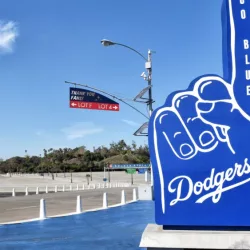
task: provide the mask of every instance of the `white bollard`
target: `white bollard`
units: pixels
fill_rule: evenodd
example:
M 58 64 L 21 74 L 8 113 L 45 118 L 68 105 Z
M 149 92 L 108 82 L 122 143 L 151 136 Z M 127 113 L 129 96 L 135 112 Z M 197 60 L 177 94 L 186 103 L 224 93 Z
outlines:
M 90 189 L 90 185 L 88 185 L 88 189 Z
M 77 184 L 76 190 L 78 191 L 79 189 L 79 185 Z
M 46 218 L 46 204 L 44 199 L 41 199 L 40 202 L 40 220 L 42 220 Z
M 93 189 L 96 189 L 96 185 L 94 183 L 93 185 Z
M 72 191 L 72 185 L 70 185 L 70 191 Z
M 82 190 L 86 189 L 85 188 L 84 184 L 83 183 Z
M 45 191 L 47 195 L 48 192 L 48 187 L 47 185 Z
M 112 188 L 112 183 L 110 183 L 109 186 L 109 188 Z
M 124 205 L 126 204 L 126 199 L 125 192 L 126 191 L 122 190 L 121 195 L 121 204 Z
M 25 194 L 27 197 L 29 194 L 28 187 L 26 187 Z
M 100 183 L 98 183 L 97 188 L 100 188 L 101 187 Z
M 78 213 L 78 214 L 82 212 L 82 206 L 81 197 L 79 194 L 77 197 L 76 209 L 76 213 Z
M 12 195 L 14 198 L 15 194 L 15 188 L 13 188 L 12 191 Z
M 148 171 L 146 169 L 145 174 L 145 182 L 148 182 Z
M 63 187 L 62 191 L 65 192 L 65 185 L 63 185 Z
M 36 194 L 39 194 L 39 187 L 37 187 L 36 190 Z
M 55 189 L 55 193 L 58 192 L 58 188 L 56 184 Z
M 103 193 L 103 208 L 106 209 L 108 208 L 108 204 L 107 193 Z
M 133 192 L 133 201 L 137 201 L 137 197 L 136 190 L 134 187 Z

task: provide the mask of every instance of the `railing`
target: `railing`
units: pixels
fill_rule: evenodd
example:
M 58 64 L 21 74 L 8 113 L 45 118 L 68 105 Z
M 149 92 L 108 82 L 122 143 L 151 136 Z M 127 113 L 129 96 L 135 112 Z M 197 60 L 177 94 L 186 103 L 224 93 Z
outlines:
M 124 183 L 116 182 L 114 183 L 108 183 L 86 184 L 80 184 L 72 185 L 74 184 L 68 185 L 43 186 L 31 187 L 12 187 L 14 188 L 8 187 L 1 187 L 0 194 L 3 193 L 7 195 L 5 196 L 11 196 L 7 194 L 12 194 L 13 198 L 18 192 L 19 196 L 21 194 L 26 195 L 35 194 L 37 195 L 41 193 L 51 193 L 64 192 L 68 192 L 86 190 L 87 190 L 110 188 L 131 187 L 131 184 L 127 183 Z
M 43 220 L 49 218 L 64 216 L 74 215 L 79 214 L 86 212 L 96 211 L 106 209 L 113 207 L 121 206 L 126 205 L 126 204 L 135 202 L 138 201 L 136 188 L 134 188 L 133 191 L 133 197 L 131 201 L 127 201 L 126 199 L 126 195 L 125 190 L 122 190 L 121 193 L 121 202 L 115 205 L 109 206 L 108 201 L 108 196 L 107 192 L 104 192 L 103 195 L 103 199 L 102 206 L 99 208 L 88 210 L 83 211 L 82 206 L 82 200 L 80 195 L 79 194 L 76 198 L 76 210 L 71 213 L 65 214 L 59 214 L 54 216 L 50 216 L 48 217 L 46 212 L 47 210 L 46 204 L 46 200 L 44 199 L 40 199 L 40 204 L 39 217 L 37 218 L 21 221 L 17 221 L 5 223 L 1 223 L 4 224 L 11 224 L 25 222 L 35 221 L 39 220 Z

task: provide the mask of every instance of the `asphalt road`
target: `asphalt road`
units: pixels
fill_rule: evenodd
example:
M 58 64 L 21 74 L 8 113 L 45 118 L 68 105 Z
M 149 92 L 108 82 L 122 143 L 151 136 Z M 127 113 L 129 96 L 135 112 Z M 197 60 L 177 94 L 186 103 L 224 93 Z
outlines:
M 96 208 L 101 208 L 103 200 L 103 193 L 106 192 L 108 197 L 108 204 L 113 205 L 117 204 L 121 202 L 121 190 L 125 190 L 127 202 L 132 200 L 133 188 L 106 188 L 104 189 L 83 190 L 79 191 L 63 192 L 44 194 L 24 196 L 8 197 L 0 199 L 0 223 L 31 219 L 38 218 L 39 214 L 40 199 L 44 198 L 46 201 L 47 212 L 47 216 L 53 216 L 61 214 L 72 213 L 76 211 L 76 199 L 77 195 L 81 195 L 83 208 L 83 211 Z

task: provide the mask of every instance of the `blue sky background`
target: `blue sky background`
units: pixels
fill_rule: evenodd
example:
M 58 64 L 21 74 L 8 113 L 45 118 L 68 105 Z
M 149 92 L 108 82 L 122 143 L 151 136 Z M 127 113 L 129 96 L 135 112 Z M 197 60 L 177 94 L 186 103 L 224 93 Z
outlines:
M 133 133 L 145 121 L 144 117 L 123 104 L 120 105 L 120 112 L 115 112 L 69 109 L 69 85 L 65 84 L 65 80 L 91 85 L 126 98 L 133 98 L 147 84 L 140 76 L 144 69 L 144 61 L 133 52 L 119 46 L 103 47 L 99 41 L 104 38 L 126 44 L 147 55 L 148 48 L 157 52 L 153 56 L 153 95 L 156 101 L 154 107 L 160 106 L 172 91 L 186 89 L 191 81 L 199 75 L 211 73 L 222 75 L 222 67 L 221 0 L 166 0 L 152 1 L 132 0 L 122 1 L 74 0 L 70 1 L 48 0 L 39 1 L 29 0 L 0 0 L 0 74 L 1 100 L 0 111 L 1 115 L 0 132 L 0 157 L 4 159 L 16 155 L 23 156 L 26 149 L 30 155 L 40 155 L 44 148 L 75 147 L 83 145 L 92 150 L 93 146 L 107 145 L 111 142 L 123 139 L 129 143 L 134 140 L 139 144 L 147 143 L 147 137 L 134 137 Z M 146 107 L 141 104 L 134 104 L 141 110 L 146 113 Z

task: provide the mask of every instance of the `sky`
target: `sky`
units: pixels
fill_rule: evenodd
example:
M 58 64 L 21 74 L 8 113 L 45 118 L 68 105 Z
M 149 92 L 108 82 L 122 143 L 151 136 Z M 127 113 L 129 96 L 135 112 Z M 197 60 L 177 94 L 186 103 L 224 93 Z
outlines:
M 5 159 L 14 156 L 24 156 L 26 149 L 29 155 L 43 155 L 43 149 L 87 146 L 90 150 L 99 146 L 108 146 L 112 141 L 116 142 L 123 139 L 129 144 L 133 140 L 139 145 L 147 144 L 147 137 L 136 137 L 132 135 L 147 119 L 121 102 L 119 112 L 73 109 L 69 108 L 69 85 L 63 81 L 71 81 L 96 87 L 123 98 L 132 99 L 148 84 L 140 77 L 145 68 L 144 61 L 136 53 L 120 46 L 103 47 L 99 40 L 107 39 L 130 46 L 147 56 L 148 48 L 156 52 L 152 56 L 152 77 L 154 108 L 160 107 L 171 92 L 186 89 L 192 80 L 203 74 L 222 74 L 222 59 L 221 0 L 164 0 L 152 1 L 132 0 L 120 1 L 110 0 L 106 1 L 90 0 L 45 0 L 41 1 L 27 0 L 0 0 L 0 83 L 1 99 L 0 112 L 1 116 L 0 131 L 0 158 Z M 146 114 L 147 110 L 145 104 L 129 102 Z

